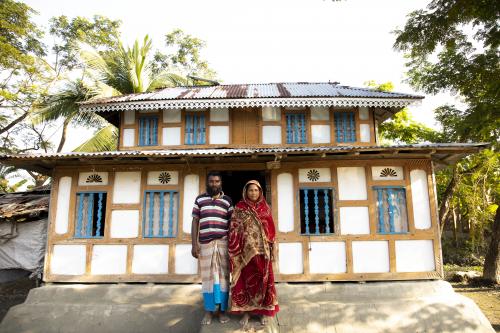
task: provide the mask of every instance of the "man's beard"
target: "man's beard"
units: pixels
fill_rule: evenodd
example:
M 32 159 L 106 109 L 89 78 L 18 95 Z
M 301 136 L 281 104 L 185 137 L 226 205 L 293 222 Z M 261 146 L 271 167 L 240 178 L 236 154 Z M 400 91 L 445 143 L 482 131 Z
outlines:
M 216 187 L 214 188 L 207 186 L 206 191 L 207 189 L 207 193 L 211 196 L 214 196 L 220 194 L 218 193 L 222 192 L 222 188 L 220 187 Z

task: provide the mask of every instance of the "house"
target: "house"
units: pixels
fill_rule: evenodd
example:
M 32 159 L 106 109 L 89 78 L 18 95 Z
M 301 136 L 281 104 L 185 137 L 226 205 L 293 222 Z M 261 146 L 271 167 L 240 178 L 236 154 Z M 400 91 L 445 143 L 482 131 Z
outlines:
M 0 156 L 0 162 L 52 175 L 53 179 L 44 280 L 48 282 L 182 282 L 199 281 L 197 260 L 191 256 L 191 210 L 195 197 L 205 189 L 207 171 L 217 170 L 223 173 L 223 190 L 237 202 L 245 181 L 256 179 L 262 184 L 272 209 L 277 231 L 278 251 L 275 273 L 277 281 L 353 281 L 439 279 L 443 276 L 434 173 L 435 168 L 452 163 L 464 156 L 484 148 L 486 144 L 428 144 L 381 146 L 377 136 L 377 125 L 412 103 L 418 103 L 423 97 L 414 95 L 343 86 L 337 83 L 271 83 L 164 88 L 154 92 L 99 99 L 81 103 L 81 112 L 97 112 L 120 128 L 118 151 L 87 153 L 80 152 Z

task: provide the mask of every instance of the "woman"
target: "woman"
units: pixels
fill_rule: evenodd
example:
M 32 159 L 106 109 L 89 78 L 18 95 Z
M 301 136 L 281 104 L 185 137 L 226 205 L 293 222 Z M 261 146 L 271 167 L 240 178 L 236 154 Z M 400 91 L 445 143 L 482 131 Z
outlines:
M 244 327 L 248 322 L 251 314 L 259 315 L 261 324 L 265 326 L 268 317 L 272 317 L 279 311 L 273 273 L 272 264 L 274 260 L 273 250 L 275 237 L 275 229 L 270 207 L 264 199 L 263 192 L 259 182 L 251 180 L 243 188 L 243 199 L 236 205 L 231 219 L 229 235 L 229 247 L 230 265 L 232 277 L 231 284 L 231 313 L 244 313 L 240 322 Z

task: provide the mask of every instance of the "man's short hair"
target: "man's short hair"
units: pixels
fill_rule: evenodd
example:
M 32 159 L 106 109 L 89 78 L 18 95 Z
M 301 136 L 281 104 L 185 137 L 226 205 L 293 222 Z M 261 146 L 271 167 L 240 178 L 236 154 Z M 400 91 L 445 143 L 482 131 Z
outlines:
M 208 184 L 208 179 L 211 177 L 219 177 L 222 181 L 222 176 L 220 172 L 218 171 L 210 171 L 209 173 L 208 171 L 207 178 L 207 182 Z

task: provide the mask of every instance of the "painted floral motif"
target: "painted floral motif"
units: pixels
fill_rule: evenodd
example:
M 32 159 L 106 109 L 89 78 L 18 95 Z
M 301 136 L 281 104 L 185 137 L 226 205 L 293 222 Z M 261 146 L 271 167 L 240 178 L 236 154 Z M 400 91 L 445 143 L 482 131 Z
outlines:
M 171 181 L 171 177 L 170 173 L 166 172 L 161 172 L 158 178 L 159 182 L 163 184 L 167 184 Z
M 103 181 L 101 176 L 97 174 L 90 174 L 86 179 L 86 183 L 102 183 Z
M 319 171 L 315 169 L 310 169 L 307 174 L 307 178 L 311 181 L 315 182 L 319 180 L 320 176 L 320 175 Z
M 395 170 L 391 168 L 385 168 L 381 171 L 380 176 L 381 177 L 397 177 L 397 174 Z

